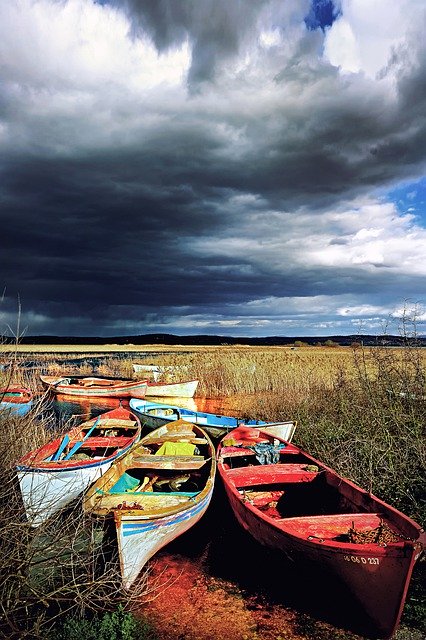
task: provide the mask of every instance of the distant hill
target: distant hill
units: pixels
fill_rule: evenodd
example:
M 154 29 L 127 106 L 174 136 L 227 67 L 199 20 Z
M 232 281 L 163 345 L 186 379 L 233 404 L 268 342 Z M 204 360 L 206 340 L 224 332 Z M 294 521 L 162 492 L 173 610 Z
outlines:
M 349 346 L 354 343 L 361 343 L 366 346 L 402 346 L 407 343 L 407 339 L 394 335 L 344 335 L 296 337 L 279 336 L 259 337 L 234 337 L 214 335 L 194 335 L 180 336 L 172 334 L 160 334 L 156 333 L 139 335 L 106 337 L 88 337 L 80 336 L 76 337 L 64 336 L 23 336 L 19 343 L 26 344 L 55 344 L 60 345 L 64 344 L 75 345 L 89 344 L 98 345 L 109 345 L 113 344 L 122 345 L 128 344 L 137 345 L 151 345 L 155 344 L 170 345 L 247 345 L 268 346 L 291 345 L 298 342 L 309 345 L 323 345 L 330 341 L 341 346 Z M 416 342 L 419 346 L 426 347 L 426 336 L 416 337 Z M 2 337 L 3 343 L 14 342 L 13 338 Z

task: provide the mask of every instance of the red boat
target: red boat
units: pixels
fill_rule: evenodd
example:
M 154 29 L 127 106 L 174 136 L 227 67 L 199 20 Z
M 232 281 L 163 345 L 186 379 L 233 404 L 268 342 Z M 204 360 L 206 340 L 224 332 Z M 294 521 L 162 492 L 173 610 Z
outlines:
M 62 436 L 23 456 L 16 464 L 18 478 L 27 518 L 34 527 L 42 524 L 45 520 L 79 496 L 91 484 L 103 475 L 116 460 L 123 455 L 139 440 L 141 433 L 141 425 L 137 416 L 124 408 L 120 407 L 84 421 Z
M 280 551 L 297 562 L 302 562 L 331 575 L 350 592 L 365 613 L 369 628 L 373 629 L 377 637 L 389 638 L 399 623 L 414 565 L 421 554 L 426 543 L 425 533 L 417 523 L 397 510 L 338 474 L 296 446 L 256 428 L 242 427 L 232 430 L 221 442 L 218 451 L 218 470 L 234 513 L 240 525 L 263 545 Z

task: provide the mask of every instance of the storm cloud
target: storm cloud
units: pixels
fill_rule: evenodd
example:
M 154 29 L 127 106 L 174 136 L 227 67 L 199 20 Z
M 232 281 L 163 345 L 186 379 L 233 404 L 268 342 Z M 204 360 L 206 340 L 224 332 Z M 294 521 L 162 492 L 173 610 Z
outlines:
M 109 335 L 158 332 L 245 335 L 320 335 L 355 332 L 360 324 L 375 331 L 387 317 L 397 316 L 406 301 L 422 303 L 425 295 L 426 255 L 425 205 L 426 81 L 425 6 L 419 0 L 403 0 L 392 7 L 383 0 L 373 4 L 343 0 L 339 2 L 183 0 L 135 0 L 100 2 L 89 0 L 13 0 L 0 6 L 0 190 L 2 275 L 5 292 L 0 309 L 3 328 L 14 323 L 18 296 L 22 307 L 22 323 L 30 334 Z

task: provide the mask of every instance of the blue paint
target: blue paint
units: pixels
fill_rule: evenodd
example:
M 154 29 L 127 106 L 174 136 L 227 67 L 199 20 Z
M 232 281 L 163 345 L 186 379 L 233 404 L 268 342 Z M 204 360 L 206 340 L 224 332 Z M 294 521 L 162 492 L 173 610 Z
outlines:
M 11 403 L 3 400 L 0 404 L 0 411 L 8 411 L 12 414 L 22 416 L 26 415 L 30 410 L 32 406 L 32 401 L 25 403 Z
M 172 405 L 151 402 L 140 399 L 132 398 L 129 403 L 131 409 L 143 419 L 149 416 L 155 419 L 156 415 L 150 413 L 154 410 L 158 410 L 157 416 L 161 419 L 167 419 L 167 421 L 172 421 L 180 419 L 187 420 L 203 428 L 214 427 L 233 429 L 242 424 L 249 426 L 257 426 L 266 425 L 266 422 L 258 420 L 246 420 L 224 415 L 193 411 L 188 409 Z M 164 410 L 164 414 L 160 413 Z
M 206 504 L 211 500 L 211 493 L 197 505 L 190 509 L 188 509 L 183 512 L 171 517 L 164 518 L 160 518 L 156 520 L 140 521 L 129 523 L 122 523 L 123 537 L 127 537 L 165 526 L 171 526 L 187 520 L 195 515 L 205 508 Z
M 69 436 L 70 435 L 66 434 L 63 439 L 59 446 L 57 451 L 52 457 L 52 461 L 55 461 L 59 459 L 66 446 L 67 446 L 70 440 Z
M 99 422 L 100 418 L 100 415 L 86 434 L 82 441 L 80 441 L 76 442 L 76 443 L 71 450 L 64 459 L 65 460 L 69 460 L 84 443 L 89 437 Z

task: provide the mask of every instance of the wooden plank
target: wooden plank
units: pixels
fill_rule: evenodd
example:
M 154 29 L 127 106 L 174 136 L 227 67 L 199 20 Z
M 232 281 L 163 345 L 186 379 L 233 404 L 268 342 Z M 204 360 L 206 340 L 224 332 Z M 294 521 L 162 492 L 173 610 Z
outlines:
M 194 437 L 190 437 L 189 433 L 187 437 L 185 434 L 173 434 L 173 436 L 167 435 L 169 436 L 164 436 L 156 438 L 145 438 L 143 441 L 143 445 L 161 444 L 165 442 L 172 442 L 179 441 L 183 439 L 193 444 L 209 444 L 205 438 Z
M 97 426 L 113 427 L 111 426 L 124 427 L 130 428 L 133 427 L 137 428 L 137 424 L 133 421 L 131 420 L 109 419 L 105 419 L 105 418 L 100 420 L 100 421 Z
M 284 483 L 307 482 L 314 480 L 321 470 L 315 471 L 309 471 L 306 464 L 278 464 L 260 465 L 256 465 L 231 469 L 227 470 L 226 473 L 228 480 L 238 487 L 245 487 L 255 485 Z
M 107 494 L 97 497 L 97 502 L 93 509 L 110 509 L 117 508 L 119 504 L 126 503 L 127 509 L 142 509 L 145 511 L 144 516 L 146 518 L 153 514 L 153 512 L 172 507 L 176 507 L 180 505 L 183 507 L 192 505 L 194 502 L 194 497 L 183 494 L 179 495 L 178 493 L 157 495 L 154 493 L 141 495 L 135 494 L 131 493 Z
M 197 469 L 202 467 L 207 461 L 203 456 L 168 456 L 146 455 L 142 455 L 133 457 L 131 465 L 134 466 L 150 469 L 175 469 L 179 470 L 188 469 Z

